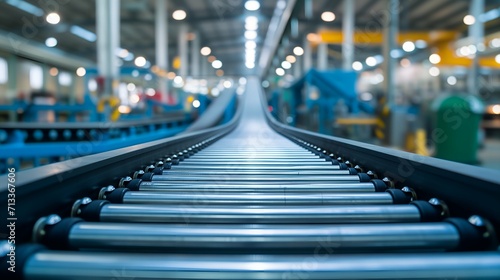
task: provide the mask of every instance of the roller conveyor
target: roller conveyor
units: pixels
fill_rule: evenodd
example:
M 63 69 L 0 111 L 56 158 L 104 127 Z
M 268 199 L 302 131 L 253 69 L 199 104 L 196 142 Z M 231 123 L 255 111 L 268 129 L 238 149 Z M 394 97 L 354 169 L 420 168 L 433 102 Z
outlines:
M 494 224 L 479 215 L 458 215 L 453 201 L 426 197 L 409 186 L 394 188 L 394 183 L 358 166 L 292 136 L 286 138 L 268 128 L 257 94 L 257 82 L 250 80 L 239 126 L 224 137 L 213 135 L 199 142 L 183 146 L 181 138 L 175 150 L 158 151 L 154 161 L 145 160 L 141 171 L 121 175 L 121 180 L 116 180 L 116 170 L 108 170 L 112 186 L 95 186 L 85 194 L 92 197 L 79 198 L 71 205 L 64 205 L 64 211 L 58 215 L 43 215 L 32 227 L 32 241 L 39 244 L 22 244 L 16 249 L 18 277 L 23 279 L 500 279 L 500 258 Z M 2 271 L 2 279 L 12 279 L 11 275 Z M 2 246 L 0 252 L 8 253 L 10 248 Z

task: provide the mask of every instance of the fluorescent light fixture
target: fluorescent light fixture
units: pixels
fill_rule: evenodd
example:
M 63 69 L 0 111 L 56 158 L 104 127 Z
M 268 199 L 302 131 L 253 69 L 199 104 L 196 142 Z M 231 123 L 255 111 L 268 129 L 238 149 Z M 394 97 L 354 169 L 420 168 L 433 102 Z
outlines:
M 352 63 L 352 68 L 356 71 L 361 71 L 363 68 L 363 64 L 361 62 L 357 61 L 356 61 Z
M 295 64 L 296 60 L 295 56 L 291 55 L 287 55 L 289 56 L 286 56 L 286 61 L 287 61 L 293 64 L 294 62 Z
M 322 13 L 321 18 L 323 21 L 328 22 L 332 22 L 334 21 L 336 17 L 334 13 L 329 11 L 326 11 Z
M 211 51 L 212 50 L 208 47 L 207 46 L 203 47 L 200 51 L 200 53 L 204 56 L 206 56 L 210 55 Z
M 257 38 L 257 32 L 255 31 L 245 31 L 244 35 L 246 39 L 252 40 Z
M 46 16 L 46 21 L 49 23 L 54 25 L 59 23 L 60 22 L 60 18 L 59 14 L 58 14 L 54 12 L 50 13 Z
M 81 77 L 85 76 L 86 72 L 86 69 L 84 67 L 80 67 L 78 68 L 77 68 L 76 72 L 77 76 Z
M 43 16 L 44 14 L 43 10 L 25 1 L 19 0 L 6 0 L 5 2 L 10 5 L 38 17 Z
M 415 45 L 414 43 L 410 41 L 407 41 L 403 43 L 402 48 L 405 52 L 411 52 L 415 50 Z
M 216 69 L 220 69 L 222 66 L 222 62 L 220 60 L 216 60 L 212 62 L 212 67 Z
M 284 60 L 281 64 L 282 68 L 286 69 L 290 69 L 292 65 L 291 64 L 291 63 L 285 60 L 285 62 Z
M 258 24 L 254 23 L 256 24 L 250 23 L 246 23 L 245 25 L 245 29 L 248 30 L 254 31 L 258 29 Z
M 376 65 L 377 63 L 376 59 L 374 57 L 370 56 L 371 57 L 367 57 L 365 61 L 365 62 L 367 65 L 368 66 L 372 67 Z
M 259 9 L 260 7 L 260 3 L 258 1 L 254 0 L 247 0 L 244 5 L 247 10 L 251 11 L 255 11 Z
M 245 22 L 246 24 L 250 24 L 257 25 L 258 23 L 258 18 L 255 16 L 248 16 L 247 18 L 246 16 Z
M 77 25 L 73 25 L 70 29 L 70 32 L 75 35 L 90 42 L 95 42 L 97 38 L 96 34 Z
M 255 41 L 246 41 L 245 44 L 245 48 L 248 49 L 255 49 L 256 47 L 257 46 Z
M 172 15 L 173 19 L 178 20 L 183 20 L 185 19 L 187 15 L 185 11 L 183 10 L 178 10 L 174 11 Z
M 285 74 L 285 70 L 282 68 L 277 68 L 275 71 L 278 76 L 284 76 Z
M 141 56 L 137 57 L 134 61 L 134 64 L 138 67 L 144 67 L 146 65 L 147 61 L 143 56 Z
M 474 24 L 476 20 L 474 16 L 470 15 L 465 15 L 467 16 L 464 16 L 463 20 L 464 24 L 468 25 L 472 25 Z
M 301 46 L 297 46 L 293 49 L 293 52 L 296 56 L 300 56 L 304 54 L 304 52 L 303 48 L 299 47 Z
M 48 47 L 54 47 L 56 46 L 58 42 L 56 38 L 52 37 L 50 37 L 45 40 L 45 45 Z

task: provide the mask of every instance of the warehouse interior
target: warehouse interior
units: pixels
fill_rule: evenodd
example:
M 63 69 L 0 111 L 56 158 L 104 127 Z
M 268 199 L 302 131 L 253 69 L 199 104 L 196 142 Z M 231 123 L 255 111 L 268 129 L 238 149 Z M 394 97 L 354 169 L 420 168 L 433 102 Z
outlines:
M 9 225 L 0 232 L 1 279 L 231 279 L 500 279 L 500 178 L 500 0 L 175 0 L 0 0 L 0 191 L 5 211 L 0 215 Z

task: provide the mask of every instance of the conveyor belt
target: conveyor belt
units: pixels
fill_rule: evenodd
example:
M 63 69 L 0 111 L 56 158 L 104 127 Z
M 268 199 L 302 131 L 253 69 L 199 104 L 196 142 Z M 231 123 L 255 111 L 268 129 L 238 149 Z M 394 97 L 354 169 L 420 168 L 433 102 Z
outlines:
M 114 182 L 114 186 L 103 186 L 94 192 L 94 200 L 87 197 L 76 200 L 63 218 L 56 214 L 40 217 L 33 228 L 33 241 L 44 245 L 23 244 L 17 248 L 17 277 L 27 279 L 500 279 L 500 257 L 494 226 L 484 217 L 473 215 L 469 217 L 454 216 L 445 202 L 437 198 L 419 200 L 411 186 L 395 189 L 388 180 L 378 180 L 373 172 L 362 173 L 362 166 L 353 168 L 351 164 L 299 139 L 287 139 L 270 128 L 261 109 L 256 81 L 250 79 L 240 123 L 237 128 L 222 138 L 212 137 L 197 143 L 181 146 L 175 154 L 157 155 L 162 161 L 144 162 L 144 169 Z M 2 279 L 13 279 L 5 267 L 2 272 Z

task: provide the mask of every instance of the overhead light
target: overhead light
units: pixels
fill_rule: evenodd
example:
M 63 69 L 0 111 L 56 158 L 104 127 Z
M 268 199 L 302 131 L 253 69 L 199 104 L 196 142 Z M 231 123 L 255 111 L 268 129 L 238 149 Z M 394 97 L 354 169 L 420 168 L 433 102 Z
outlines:
M 231 88 L 232 84 L 232 82 L 228 80 L 224 81 L 223 84 L 224 88 L 229 89 L 227 88 Z
M 429 61 L 433 64 L 437 64 L 441 62 L 441 59 L 440 55 L 436 54 L 431 54 L 429 57 Z
M 183 10 L 177 10 L 172 13 L 172 15 L 173 19 L 177 20 L 181 21 L 179 20 L 184 20 L 186 17 L 187 16 L 185 11 Z
M 500 54 L 499 54 L 495 56 L 495 59 L 496 63 L 500 64 Z
M 411 65 L 411 61 L 407 58 L 403 58 L 400 62 L 401 67 L 406 68 L 410 67 Z
M 219 60 L 214 60 L 212 63 L 212 67 L 216 69 L 220 69 L 222 66 L 222 62 Z
M 449 76 L 447 79 L 447 83 L 450 85 L 455 85 L 457 82 L 457 78 L 454 76 Z
M 319 43 L 321 41 L 321 37 L 318 34 L 314 33 L 308 33 L 306 37 L 308 41 L 313 42 Z
M 252 30 L 254 31 L 258 29 L 258 24 L 245 23 L 245 29 L 248 30 Z
M 434 77 L 436 77 L 440 75 L 440 71 L 439 68 L 438 68 L 434 66 L 429 69 L 429 74 Z
M 129 55 L 129 51 L 125 49 L 121 48 L 118 48 L 116 51 L 116 55 L 121 58 L 124 59 L 128 57 Z
M 390 56 L 393 58 L 399 58 L 403 56 L 404 54 L 404 52 L 402 50 L 398 49 L 394 49 L 390 51 Z
M 45 45 L 48 47 L 55 47 L 58 43 L 57 39 L 53 37 L 50 37 L 45 40 Z
M 59 23 L 60 22 L 60 18 L 59 14 L 58 14 L 54 12 L 50 13 L 46 16 L 46 21 L 51 24 L 55 24 L 54 25 Z
M 289 56 L 286 56 L 286 61 L 287 61 L 293 64 L 294 62 L 295 64 L 296 60 L 295 56 L 291 55 L 287 55 Z
M 473 25 L 476 21 L 475 17 L 471 15 L 466 15 L 465 17 L 464 15 L 463 21 L 465 25 Z
M 44 15 L 44 11 L 41 9 L 25 1 L 21 0 L 6 0 L 5 2 L 10 5 L 26 12 L 35 16 L 39 17 Z
M 326 11 L 321 14 L 321 19 L 326 22 L 330 22 L 334 21 L 336 17 L 334 13 L 329 11 Z
M 203 47 L 200 52 L 203 56 L 207 56 L 210 55 L 211 51 L 211 49 L 210 48 L 206 46 L 207 47 Z
M 415 45 L 414 43 L 410 41 L 407 41 L 403 43 L 402 48 L 405 52 L 411 52 L 415 50 Z
M 376 59 L 374 57 L 370 56 L 371 57 L 367 57 L 365 61 L 365 62 L 367 65 L 368 66 L 372 67 L 376 65 L 377 63 Z
M 427 43 L 425 40 L 416 40 L 415 43 L 416 48 L 422 49 L 426 48 L 428 44 Z
M 251 11 L 255 11 L 259 9 L 260 7 L 260 3 L 258 1 L 254 0 L 247 0 L 244 5 L 247 10 Z
M 300 46 L 296 46 L 293 50 L 293 53 L 297 56 L 302 56 L 304 53 L 303 47 L 302 49 Z
M 492 48 L 499 48 L 500 46 L 500 38 L 496 38 L 492 39 L 489 43 L 489 46 Z
M 290 69 L 292 65 L 291 64 L 291 63 L 285 60 L 285 62 L 284 60 L 281 64 L 282 68 L 286 69 Z
M 220 77 L 224 75 L 224 71 L 220 69 L 216 71 L 216 74 L 219 78 Z
M 357 71 L 361 71 L 363 69 L 363 65 L 362 63 L 358 61 L 354 61 L 352 64 L 352 66 L 353 70 Z
M 285 70 L 282 68 L 277 68 L 275 71 L 278 76 L 284 76 L 285 74 Z
M 257 32 L 255 31 L 245 31 L 244 36 L 246 39 L 253 40 L 257 38 Z
M 255 41 L 246 41 L 245 44 L 245 48 L 248 49 L 255 49 L 257 45 Z
M 97 38 L 96 34 L 77 25 L 73 25 L 70 29 L 70 32 L 75 35 L 90 42 L 95 42 Z
M 52 76 L 57 76 L 59 72 L 59 71 L 56 67 L 52 67 L 51 69 L 50 67 L 49 74 Z
M 214 62 L 216 59 L 216 57 L 212 55 L 208 57 L 207 61 L 210 63 Z
M 258 18 L 255 16 L 247 16 L 245 19 L 245 23 L 248 24 L 257 25 L 258 23 Z
M 80 67 L 78 68 L 77 68 L 76 72 L 77 76 L 81 77 L 85 76 L 86 72 L 85 68 L 81 67 Z
M 140 57 L 135 58 L 134 63 L 137 67 L 143 67 L 145 66 L 147 61 L 146 60 L 143 56 L 138 56 Z
M 245 62 L 245 66 L 249 69 L 253 69 L 255 67 L 255 63 L 251 63 L 247 62 L 246 64 Z

